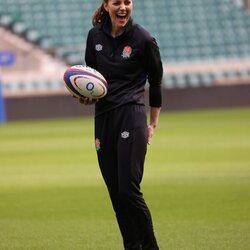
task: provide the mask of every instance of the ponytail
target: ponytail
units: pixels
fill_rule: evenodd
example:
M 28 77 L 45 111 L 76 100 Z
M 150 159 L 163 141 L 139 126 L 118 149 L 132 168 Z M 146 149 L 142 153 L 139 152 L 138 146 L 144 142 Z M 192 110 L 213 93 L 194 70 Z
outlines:
M 104 2 L 108 2 L 105 0 L 104 0 L 102 4 L 97 8 L 93 14 L 92 19 L 92 24 L 94 27 L 99 24 L 102 24 L 106 18 L 109 14 L 108 13 L 105 9 L 104 6 Z

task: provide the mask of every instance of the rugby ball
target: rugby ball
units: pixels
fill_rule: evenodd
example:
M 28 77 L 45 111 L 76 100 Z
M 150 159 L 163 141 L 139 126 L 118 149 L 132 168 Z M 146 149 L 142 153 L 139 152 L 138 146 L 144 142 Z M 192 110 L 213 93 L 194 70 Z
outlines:
M 82 65 L 76 65 L 70 67 L 65 71 L 64 75 L 64 79 L 65 85 L 68 90 L 71 94 L 72 95 L 78 98 L 92 98 L 99 99 L 105 96 L 107 92 L 107 82 L 101 73 L 90 67 Z

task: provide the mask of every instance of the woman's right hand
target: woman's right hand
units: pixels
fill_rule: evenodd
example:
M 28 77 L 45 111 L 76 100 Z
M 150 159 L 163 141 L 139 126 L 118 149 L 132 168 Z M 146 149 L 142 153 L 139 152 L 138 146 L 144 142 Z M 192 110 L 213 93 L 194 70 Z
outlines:
M 86 105 L 90 105 L 94 104 L 98 102 L 98 99 L 94 98 L 89 98 L 85 97 L 87 98 L 80 98 L 78 99 L 80 103 Z
M 90 98 L 84 97 L 80 98 L 74 95 L 72 95 L 73 98 L 78 99 L 78 101 L 82 104 L 87 105 L 91 105 L 97 103 L 99 99 L 94 98 Z

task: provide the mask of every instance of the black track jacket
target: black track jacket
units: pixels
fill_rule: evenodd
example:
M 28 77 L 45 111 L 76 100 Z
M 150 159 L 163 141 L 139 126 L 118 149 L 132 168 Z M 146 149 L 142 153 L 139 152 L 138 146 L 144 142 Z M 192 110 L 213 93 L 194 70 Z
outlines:
M 144 28 L 130 20 L 127 25 L 123 34 L 115 38 L 110 35 L 110 21 L 109 17 L 103 25 L 98 25 L 89 31 L 87 40 L 85 56 L 86 65 L 95 69 L 101 73 L 106 79 L 108 83 L 108 90 L 107 95 L 96 103 L 95 112 L 96 116 L 113 109 L 122 105 L 131 103 L 134 104 L 144 105 L 144 95 L 146 82 L 148 79 L 149 85 L 149 103 L 151 107 L 161 107 L 161 84 L 163 72 L 161 59 L 159 49 L 155 40 Z

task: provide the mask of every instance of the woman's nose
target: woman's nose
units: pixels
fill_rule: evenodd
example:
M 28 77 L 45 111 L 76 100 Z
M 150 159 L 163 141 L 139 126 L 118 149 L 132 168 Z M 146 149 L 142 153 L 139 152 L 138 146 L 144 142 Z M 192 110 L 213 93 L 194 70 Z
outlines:
M 121 3 L 120 5 L 120 9 L 123 10 L 127 9 L 126 8 L 124 3 Z

